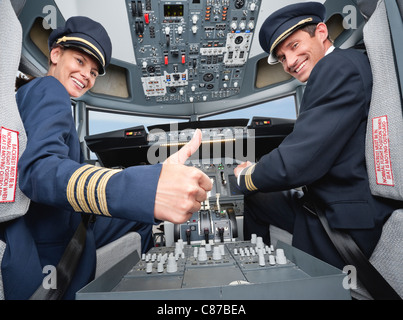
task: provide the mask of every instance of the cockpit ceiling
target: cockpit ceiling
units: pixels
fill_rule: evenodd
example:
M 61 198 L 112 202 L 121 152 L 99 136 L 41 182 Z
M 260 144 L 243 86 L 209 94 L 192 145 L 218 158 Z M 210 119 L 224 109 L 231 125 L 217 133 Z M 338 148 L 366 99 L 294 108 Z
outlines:
M 279 65 L 271 66 L 267 64 L 267 55 L 260 47 L 257 35 L 261 25 L 268 15 L 282 6 L 296 1 L 284 1 L 278 2 L 258 0 L 175 0 L 123 0 L 119 1 L 99 0 L 54 0 L 27 1 L 19 16 L 24 30 L 23 56 L 26 61 L 25 68 L 36 76 L 46 74 L 48 53 L 47 39 L 52 29 L 63 24 L 65 20 L 74 15 L 85 15 L 102 23 L 110 35 L 113 47 L 112 61 L 104 77 L 100 77 L 92 90 L 81 98 L 88 106 L 136 113 L 175 116 L 201 115 L 245 106 L 293 93 L 301 84 L 285 73 Z M 344 29 L 343 20 L 349 12 L 345 11 L 346 5 L 354 8 L 349 0 L 325 2 L 328 12 L 327 24 L 336 45 L 353 46 L 360 38 L 360 29 Z M 361 25 L 364 19 L 358 14 L 357 26 Z

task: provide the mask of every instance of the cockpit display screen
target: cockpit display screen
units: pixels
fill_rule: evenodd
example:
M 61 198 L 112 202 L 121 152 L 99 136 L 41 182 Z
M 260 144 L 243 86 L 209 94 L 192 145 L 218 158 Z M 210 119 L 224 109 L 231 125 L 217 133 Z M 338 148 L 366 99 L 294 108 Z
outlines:
M 167 17 L 183 17 L 184 13 L 184 6 L 182 5 L 177 5 L 165 4 L 164 7 L 164 16 Z

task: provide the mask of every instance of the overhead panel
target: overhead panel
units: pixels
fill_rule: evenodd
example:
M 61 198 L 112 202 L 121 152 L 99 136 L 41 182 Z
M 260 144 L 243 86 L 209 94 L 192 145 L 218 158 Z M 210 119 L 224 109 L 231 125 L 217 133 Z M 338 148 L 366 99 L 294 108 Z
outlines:
M 191 103 L 220 100 L 239 94 L 244 80 L 245 71 L 259 11 L 261 0 L 182 0 L 178 1 L 158 0 L 126 1 L 136 62 L 141 79 L 142 87 L 145 99 L 150 102 L 171 104 L 184 103 Z

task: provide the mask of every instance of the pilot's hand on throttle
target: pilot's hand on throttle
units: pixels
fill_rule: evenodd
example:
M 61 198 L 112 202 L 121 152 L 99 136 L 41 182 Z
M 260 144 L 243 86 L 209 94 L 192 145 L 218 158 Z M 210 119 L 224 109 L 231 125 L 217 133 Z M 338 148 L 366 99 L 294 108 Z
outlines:
M 207 192 L 212 189 L 212 184 L 208 176 L 200 170 L 193 167 L 184 166 L 185 161 L 198 149 L 201 143 L 201 130 L 196 130 L 193 138 L 177 152 L 169 157 L 163 164 L 157 188 L 154 211 L 155 218 L 160 220 L 169 221 L 176 224 L 185 222 L 191 218 L 192 213 L 196 212 L 201 209 L 201 204 L 207 197 Z
M 234 169 L 234 173 L 236 177 L 237 179 L 239 175 L 243 169 L 252 165 L 253 164 L 249 161 L 245 161 L 247 162 L 244 162 L 240 164 Z

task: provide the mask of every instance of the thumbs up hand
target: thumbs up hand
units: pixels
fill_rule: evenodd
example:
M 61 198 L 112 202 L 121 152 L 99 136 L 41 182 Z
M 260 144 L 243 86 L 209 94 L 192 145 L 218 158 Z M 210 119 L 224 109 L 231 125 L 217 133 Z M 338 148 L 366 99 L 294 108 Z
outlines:
M 200 147 L 202 139 L 202 134 L 200 129 L 196 129 L 194 135 L 190 141 L 186 144 L 177 152 L 169 157 L 165 160 L 164 164 L 184 164 L 189 157 Z
M 202 139 L 201 131 L 197 129 L 192 139 L 176 153 L 167 158 L 163 165 L 158 183 L 155 201 L 154 214 L 155 218 L 159 220 L 169 221 L 176 224 L 183 223 L 190 219 L 193 213 L 201 209 L 201 204 L 207 197 L 207 192 L 212 189 L 212 184 L 208 176 L 198 169 L 183 165 L 186 161 L 200 146 Z

